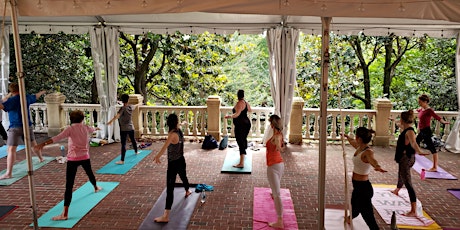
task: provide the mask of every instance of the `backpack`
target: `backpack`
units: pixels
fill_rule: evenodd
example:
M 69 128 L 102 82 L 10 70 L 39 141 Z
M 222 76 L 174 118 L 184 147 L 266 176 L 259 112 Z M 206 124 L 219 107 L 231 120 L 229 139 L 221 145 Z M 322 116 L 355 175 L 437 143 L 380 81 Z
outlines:
M 202 144 L 202 149 L 213 149 L 218 148 L 218 143 L 215 138 L 211 135 L 206 135 L 204 140 Z
M 228 136 L 224 136 L 220 142 L 219 145 L 219 150 L 225 150 L 223 149 L 227 148 L 228 144 Z

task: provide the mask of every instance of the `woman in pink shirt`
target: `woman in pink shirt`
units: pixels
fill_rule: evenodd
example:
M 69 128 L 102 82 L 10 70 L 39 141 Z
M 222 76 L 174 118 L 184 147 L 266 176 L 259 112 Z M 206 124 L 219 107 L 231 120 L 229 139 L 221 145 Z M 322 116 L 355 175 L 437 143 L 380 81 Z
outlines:
M 66 187 L 64 197 L 64 208 L 62 214 L 51 219 L 56 220 L 68 220 L 68 211 L 70 203 L 71 203 L 73 187 L 78 167 L 81 165 L 85 171 L 96 192 L 100 191 L 103 188 L 97 186 L 95 177 L 91 167 L 89 151 L 89 140 L 90 134 L 99 129 L 95 128 L 83 124 L 84 116 L 83 112 L 78 110 L 70 112 L 70 117 L 71 125 L 59 134 L 56 136 L 36 146 L 36 148 L 41 150 L 45 145 L 53 143 L 68 137 L 67 169 L 66 170 Z
M 282 121 L 278 115 L 272 115 L 269 119 L 271 127 L 273 130 L 273 135 L 266 143 L 266 152 L 267 172 L 267 176 L 272 193 L 273 198 L 277 215 L 277 221 L 273 223 L 269 223 L 269 226 L 275 228 L 283 228 L 283 210 L 282 201 L 280 195 L 280 181 L 282 176 L 284 172 L 284 164 L 283 160 L 281 156 L 281 152 L 284 147 L 284 140 L 282 132 Z
M 419 133 L 416 138 L 417 145 L 423 140 L 426 145 L 428 150 L 432 153 L 433 157 L 433 164 L 432 168 L 427 171 L 433 172 L 437 172 L 438 160 L 438 156 L 437 151 L 432 140 L 432 131 L 430 126 L 432 117 L 444 124 L 451 124 L 446 121 L 436 114 L 433 109 L 428 106 L 430 100 L 427 95 L 424 94 L 418 97 L 418 103 L 421 107 L 417 109 L 419 121 L 418 124 L 418 129 Z

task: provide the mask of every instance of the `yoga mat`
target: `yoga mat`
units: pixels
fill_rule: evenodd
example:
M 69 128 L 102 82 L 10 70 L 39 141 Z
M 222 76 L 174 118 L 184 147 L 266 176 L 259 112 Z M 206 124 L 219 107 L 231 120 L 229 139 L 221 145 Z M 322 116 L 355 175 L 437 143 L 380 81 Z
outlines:
M 4 145 L 0 147 L 0 158 L 2 158 L 6 156 L 7 156 L 7 145 Z M 23 145 L 18 145 L 17 148 L 16 152 L 23 150 L 26 147 Z
M 64 221 L 53 221 L 52 217 L 60 215 L 62 213 L 64 201 L 62 201 L 52 208 L 38 219 L 38 226 L 41 227 L 69 228 L 71 228 L 103 199 L 116 187 L 119 185 L 119 182 L 99 182 L 98 180 L 97 185 L 103 188 L 102 190 L 96 193 L 92 184 L 88 182 L 83 185 L 75 191 L 73 193 L 72 201 L 69 207 L 68 220 Z M 33 226 L 33 222 L 32 224 L 29 226 Z
M 338 209 L 325 209 L 325 222 L 324 220 L 326 230 L 351 230 L 351 228 L 348 224 L 344 226 L 344 210 Z M 353 219 L 353 229 L 369 229 L 369 228 L 360 214 L 357 217 Z
M 404 187 L 399 192 L 398 196 L 390 192 L 395 189 L 395 186 L 387 185 L 375 185 L 374 183 L 373 187 L 374 191 L 374 195 L 372 199 L 372 203 L 375 208 L 379 214 L 382 218 L 388 225 L 391 224 L 391 215 L 394 210 L 396 214 L 396 221 L 398 228 L 413 229 L 442 229 L 424 210 L 423 212 L 423 216 L 415 217 L 406 217 L 401 215 L 410 211 L 410 204 L 408 192 Z
M 0 206 L 0 220 L 4 219 L 7 215 L 14 211 L 14 210 L 19 207 L 17 206 L 2 206 L 4 205 Z
M 273 199 L 271 197 L 271 189 L 269 188 L 254 187 L 254 194 L 253 217 L 253 229 L 270 229 L 267 223 L 276 222 L 277 216 L 275 208 Z M 294 229 L 298 230 L 298 227 L 293 203 L 291 198 L 289 189 L 281 189 L 281 196 L 283 207 L 283 219 L 284 229 L 288 230 Z
M 451 189 L 447 189 L 447 191 L 453 195 L 458 199 L 460 199 L 460 188 L 453 188 Z
M 23 160 L 13 166 L 12 178 L 0 180 L 0 185 L 4 186 L 12 184 L 26 176 L 27 174 L 28 169 L 27 160 Z M 33 169 L 35 171 L 41 167 L 45 165 L 55 159 L 54 157 L 47 157 L 43 157 L 44 161 L 43 162 L 39 162 L 38 157 L 32 157 Z M 0 175 L 3 175 L 6 171 L 6 169 L 5 169 L 0 172 Z
M 195 188 L 191 187 L 189 189 L 192 193 L 189 197 L 185 198 L 185 191 L 183 187 L 175 187 L 174 192 L 174 200 L 171 209 L 168 223 L 158 223 L 154 222 L 154 218 L 158 217 L 163 215 L 165 209 L 166 195 L 166 189 L 164 189 L 160 196 L 155 203 L 153 207 L 150 211 L 147 216 L 139 227 L 138 230 L 144 230 L 169 229 L 173 230 L 182 229 L 186 229 L 201 193 L 196 193 Z
M 138 150 L 139 154 L 135 154 L 134 150 L 128 150 L 125 156 L 125 160 L 123 165 L 119 165 L 115 163 L 121 159 L 121 156 L 119 156 L 114 159 L 96 172 L 96 173 L 101 174 L 125 174 L 130 170 L 138 163 L 148 155 L 151 153 L 151 150 Z
M 430 169 L 432 166 L 432 162 L 427 158 L 418 154 L 415 155 L 416 160 L 413 166 L 412 167 L 416 172 L 420 174 L 423 168 L 424 169 Z M 425 174 L 425 178 L 436 179 L 444 179 L 457 180 L 457 178 L 438 166 L 437 168 L 437 172 L 430 172 L 426 171 Z
M 252 154 L 249 152 L 246 154 L 244 162 L 244 168 L 236 168 L 232 166 L 235 165 L 239 163 L 240 157 L 239 151 L 237 149 L 236 151 L 228 150 L 226 154 L 226 155 L 223 166 L 221 170 L 221 173 L 236 173 L 247 174 L 251 174 L 252 170 Z

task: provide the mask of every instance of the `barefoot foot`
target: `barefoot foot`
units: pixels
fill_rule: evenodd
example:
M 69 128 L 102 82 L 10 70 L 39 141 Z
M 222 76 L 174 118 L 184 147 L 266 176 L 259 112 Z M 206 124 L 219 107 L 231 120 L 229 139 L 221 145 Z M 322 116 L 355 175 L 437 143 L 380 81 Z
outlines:
M 233 165 L 233 167 L 238 168 L 244 168 L 244 165 L 242 164 L 236 164 L 238 165 Z
M 60 216 L 56 216 L 52 217 L 52 220 L 57 221 L 63 220 L 67 220 L 69 218 L 67 216 L 59 215 Z
M 95 193 L 96 193 L 102 190 L 103 188 L 99 186 L 95 186 L 98 188 L 95 189 Z
M 390 192 L 394 194 L 397 196 L 398 196 L 399 192 L 399 190 L 394 190 Z
M 169 221 L 169 219 L 163 216 L 159 217 L 158 217 L 154 219 L 154 222 L 161 223 L 168 223 Z
M 124 164 L 124 161 L 119 161 L 115 162 L 115 164 L 122 165 Z
M 191 193 L 188 189 L 185 194 L 185 198 L 186 198 L 191 195 Z
M 431 172 L 437 172 L 437 168 L 433 168 L 435 167 L 429 169 L 426 171 Z
M 408 212 L 404 214 L 402 214 L 403 216 L 410 217 L 417 217 L 417 214 L 415 212 L 409 211 L 411 212 Z
M 273 228 L 282 229 L 284 228 L 284 226 L 282 222 L 276 222 L 272 223 L 269 223 L 269 226 Z
M 0 176 L 0 180 L 7 179 L 11 178 L 12 176 L 13 175 L 3 174 L 4 175 Z

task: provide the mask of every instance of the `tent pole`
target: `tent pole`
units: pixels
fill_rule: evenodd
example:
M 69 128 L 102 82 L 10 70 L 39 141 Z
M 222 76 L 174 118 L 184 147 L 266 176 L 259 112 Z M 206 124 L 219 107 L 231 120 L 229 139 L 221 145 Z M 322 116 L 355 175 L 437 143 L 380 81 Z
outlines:
M 17 16 L 17 0 L 9 0 L 11 5 L 11 17 L 12 23 L 15 52 L 17 72 L 19 91 L 21 107 L 22 118 L 25 148 L 27 158 L 28 168 L 28 173 L 29 189 L 31 205 L 32 210 L 33 218 L 34 229 L 38 229 L 37 212 L 36 213 L 35 194 L 33 176 L 33 169 L 31 153 L 30 142 L 30 136 L 27 105 L 25 86 L 25 82 L 22 63 L 22 58 L 20 42 L 18 25 Z
M 322 51 L 321 66 L 320 99 L 320 124 L 319 159 L 318 196 L 319 207 L 318 208 L 319 216 L 318 214 L 319 221 L 318 230 L 325 230 L 324 224 L 325 208 L 325 184 L 326 162 L 326 152 L 327 130 L 327 110 L 328 88 L 328 81 L 329 59 L 329 29 L 332 18 L 330 17 L 321 17 L 322 25 Z

